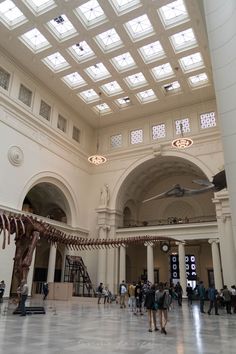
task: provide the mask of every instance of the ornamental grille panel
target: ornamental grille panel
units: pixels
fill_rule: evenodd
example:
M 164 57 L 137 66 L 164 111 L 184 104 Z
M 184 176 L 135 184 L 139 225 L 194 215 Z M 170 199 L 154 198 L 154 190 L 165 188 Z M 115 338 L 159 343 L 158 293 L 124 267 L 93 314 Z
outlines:
M 196 272 L 196 260 L 194 255 L 186 255 L 185 257 L 186 271 L 186 275 L 188 280 L 195 280 L 196 278 L 197 273 Z M 179 266 L 179 256 L 177 255 L 171 255 L 170 258 L 170 265 L 171 275 L 171 279 L 180 279 Z
M 66 132 L 67 121 L 64 117 L 59 114 L 58 116 L 57 127 L 58 129 L 64 132 Z
M 122 146 L 122 135 L 120 134 L 116 134 L 118 135 L 114 135 L 110 137 L 110 146 L 113 148 L 117 148 Z
M 143 141 L 143 131 L 144 130 L 141 129 L 132 131 L 131 132 L 130 134 L 131 144 L 135 144 L 142 143 Z
M 176 135 L 181 134 L 181 123 L 182 125 L 182 131 L 183 133 L 187 133 L 190 132 L 190 123 L 189 118 L 183 118 L 185 119 L 177 120 L 175 122 Z
M 47 103 L 42 100 L 41 99 L 39 114 L 41 116 L 47 120 L 50 121 L 51 110 L 51 106 L 47 104 Z
M 166 133 L 165 124 L 157 124 L 159 125 L 152 126 L 152 139 L 154 140 L 166 137 Z
M 30 107 L 31 106 L 32 96 L 32 91 L 31 91 L 23 85 L 21 83 L 19 93 L 19 97 L 18 97 L 20 101 L 24 103 L 26 105 Z
M 1 87 L 6 90 L 8 90 L 9 86 L 10 78 L 10 74 L 4 70 L 4 69 L 0 67 L 0 87 Z
M 205 129 L 213 127 L 217 126 L 216 125 L 216 117 L 215 112 L 207 112 L 209 113 L 204 113 L 200 115 L 200 123 L 201 129 Z

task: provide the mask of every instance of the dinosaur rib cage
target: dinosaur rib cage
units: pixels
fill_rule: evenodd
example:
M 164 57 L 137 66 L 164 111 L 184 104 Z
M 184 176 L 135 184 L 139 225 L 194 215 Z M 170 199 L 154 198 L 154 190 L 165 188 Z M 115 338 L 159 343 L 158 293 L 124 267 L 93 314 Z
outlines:
M 3 232 L 3 240 L 2 247 L 4 250 L 6 243 L 10 244 L 10 235 L 15 233 L 15 241 L 19 240 L 23 241 L 31 238 L 34 232 L 39 232 L 39 237 L 47 240 L 52 243 L 59 243 L 63 244 L 67 247 L 76 250 L 86 250 L 106 248 L 114 248 L 131 244 L 141 244 L 145 243 L 150 244 L 160 241 L 173 241 L 173 239 L 168 237 L 152 236 L 142 236 L 126 238 L 106 239 L 84 238 L 69 234 L 63 232 L 51 225 L 35 217 L 18 214 L 9 214 L 5 212 L 0 212 L 0 233 Z

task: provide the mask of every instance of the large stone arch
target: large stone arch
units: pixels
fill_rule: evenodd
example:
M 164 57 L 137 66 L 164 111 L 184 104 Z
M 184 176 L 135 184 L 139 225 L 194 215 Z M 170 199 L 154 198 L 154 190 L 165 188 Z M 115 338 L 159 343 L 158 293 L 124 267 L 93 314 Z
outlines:
M 67 208 L 67 224 L 71 225 L 73 226 L 76 222 L 78 214 L 77 204 L 76 197 L 71 187 L 67 181 L 63 177 L 56 173 L 49 171 L 44 171 L 36 174 L 27 181 L 21 193 L 18 203 L 18 209 L 22 209 L 23 202 L 25 198 L 31 189 L 36 186 L 42 183 L 48 183 L 53 185 L 58 188 L 63 195 L 64 196 Z
M 174 160 L 175 158 L 177 162 L 182 162 L 186 164 L 198 171 L 199 177 L 197 178 L 208 178 L 210 181 L 212 178 L 212 176 L 218 172 L 217 168 L 213 171 L 201 160 L 197 157 L 193 156 L 185 151 L 181 151 L 171 150 L 160 153 L 150 154 L 134 161 L 125 171 L 119 179 L 114 188 L 110 204 L 111 208 L 114 208 L 118 213 L 122 212 L 123 205 L 119 199 L 123 189 L 128 179 L 133 177 L 137 171 L 142 170 L 142 165 L 143 167 L 146 163 L 148 167 L 156 163 L 162 162 L 166 159 L 172 158 Z M 135 184 L 135 177 L 134 182 Z

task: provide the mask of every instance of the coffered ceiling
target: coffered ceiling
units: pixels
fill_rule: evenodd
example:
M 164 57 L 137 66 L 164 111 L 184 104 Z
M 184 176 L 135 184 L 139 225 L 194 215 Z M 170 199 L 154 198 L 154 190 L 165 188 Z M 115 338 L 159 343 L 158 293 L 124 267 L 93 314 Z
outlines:
M 80 116 L 91 125 L 96 126 L 99 114 L 103 126 L 151 115 L 213 98 L 214 92 L 208 46 L 204 22 L 201 13 L 201 1 L 197 0 L 64 0 L 0 0 L 0 46 L 19 64 L 44 83 Z

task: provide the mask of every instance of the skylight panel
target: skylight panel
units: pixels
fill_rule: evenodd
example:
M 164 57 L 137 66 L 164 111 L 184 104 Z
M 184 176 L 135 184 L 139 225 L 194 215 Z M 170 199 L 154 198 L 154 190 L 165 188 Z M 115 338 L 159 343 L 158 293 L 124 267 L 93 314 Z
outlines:
M 147 103 L 152 101 L 157 100 L 157 97 L 152 89 L 148 89 L 148 90 L 137 93 L 137 97 L 141 103 Z
M 102 64 L 104 63 L 98 63 L 85 69 L 85 71 L 94 81 L 98 81 L 106 78 L 111 76 L 111 75 L 104 65 Z
M 79 17 L 82 21 L 86 28 L 90 28 L 107 21 L 107 19 L 103 10 L 99 4 L 97 0 L 91 0 L 82 5 L 75 9 L 75 12 Z
M 175 34 L 170 37 L 172 44 L 176 52 L 178 52 L 189 48 L 197 45 L 197 41 L 193 31 L 190 27 L 189 29 L 186 30 Z
M 86 41 L 81 41 L 68 48 L 68 51 L 71 53 L 75 60 L 79 61 L 77 62 L 82 62 L 95 57 L 95 54 L 87 43 Z
M 101 86 L 101 87 L 106 94 L 110 96 L 117 94 L 124 92 L 123 91 L 119 84 L 115 81 L 113 81 L 108 83 L 107 83 Z
M 86 81 L 80 76 L 78 72 L 73 72 L 75 73 L 72 73 L 63 77 L 62 79 L 70 88 L 74 89 L 85 85 L 86 83 Z
M 154 30 L 148 17 L 146 14 L 143 15 L 126 23 L 125 26 L 128 32 L 128 33 L 133 41 L 139 40 L 150 35 L 154 33 Z
M 78 93 L 78 96 L 82 98 L 86 103 L 90 103 L 100 99 L 100 96 L 92 89 L 91 89 Z
M 101 104 L 95 106 L 94 109 L 97 113 L 102 115 L 108 113 L 110 113 L 112 111 L 110 107 L 105 103 L 101 103 Z
M 62 55 L 58 52 L 55 53 L 47 57 L 42 60 L 49 68 L 55 72 L 57 72 L 70 67 L 69 63 L 68 63 Z
M 187 56 L 180 59 L 179 61 L 183 70 L 185 72 L 193 70 L 198 69 L 204 66 L 204 63 L 200 52 L 199 52 Z
M 111 50 L 116 49 L 122 46 L 123 44 L 118 34 L 114 28 L 111 29 L 100 34 L 95 37 L 96 41 L 100 46 L 104 52 L 107 52 Z
M 140 71 L 139 73 L 126 77 L 125 80 L 130 88 L 134 88 L 146 85 L 147 83 L 147 81 L 144 76 Z
M 64 15 L 61 15 L 48 22 L 48 26 L 56 36 L 57 39 L 62 40 L 67 38 L 77 33 L 76 30 L 72 24 L 68 19 L 66 15 L 62 14 Z
M 168 63 L 152 68 L 151 71 L 153 75 L 156 80 L 162 80 L 170 77 L 174 75 L 174 73 L 170 64 Z
M 110 0 L 111 3 L 117 14 L 120 15 L 129 11 L 133 10 L 138 7 L 141 6 L 140 0 Z
M 175 131 L 176 135 L 182 134 L 181 133 L 181 129 L 183 133 L 189 133 L 190 131 L 190 123 L 189 118 L 182 118 L 184 119 L 176 120 L 175 123 Z
M 111 59 L 111 61 L 115 67 L 119 72 L 125 71 L 132 68 L 136 67 L 136 64 L 133 58 L 129 52 L 127 52 L 123 54 L 118 56 Z
M 163 85 L 162 87 L 165 94 L 170 94 L 175 93 L 180 91 L 181 89 L 180 85 L 178 81 L 174 81 L 174 82 Z
M 13 29 L 15 27 L 27 21 L 27 19 L 17 6 L 10 0 L 6 0 L 1 3 L 0 4 L 0 18 L 3 22 L 9 29 Z
M 31 30 L 19 37 L 22 42 L 27 46 L 34 52 L 36 53 L 41 51 L 51 46 L 50 44 L 44 36 L 39 32 L 37 28 L 35 28 Z
M 43 13 L 47 11 L 56 6 L 55 2 L 52 0 L 23 0 L 30 9 L 35 15 L 38 15 Z
M 159 41 L 154 41 L 156 42 L 153 42 L 140 48 L 139 47 L 139 52 L 141 55 L 145 63 L 149 63 L 154 61 L 165 57 L 165 53 L 161 44 Z
M 183 0 L 178 0 L 161 7 L 158 11 L 160 16 L 163 23 L 166 28 L 169 27 L 179 24 L 186 21 L 189 17 Z
M 119 98 L 116 100 L 115 101 L 117 105 L 121 108 L 124 108 L 130 106 L 132 102 L 131 101 L 129 97 L 127 96 L 125 97 Z
M 208 77 L 206 73 L 202 73 L 194 76 L 189 77 L 189 79 L 188 79 L 191 86 L 194 87 L 203 85 L 209 82 L 209 81 Z

